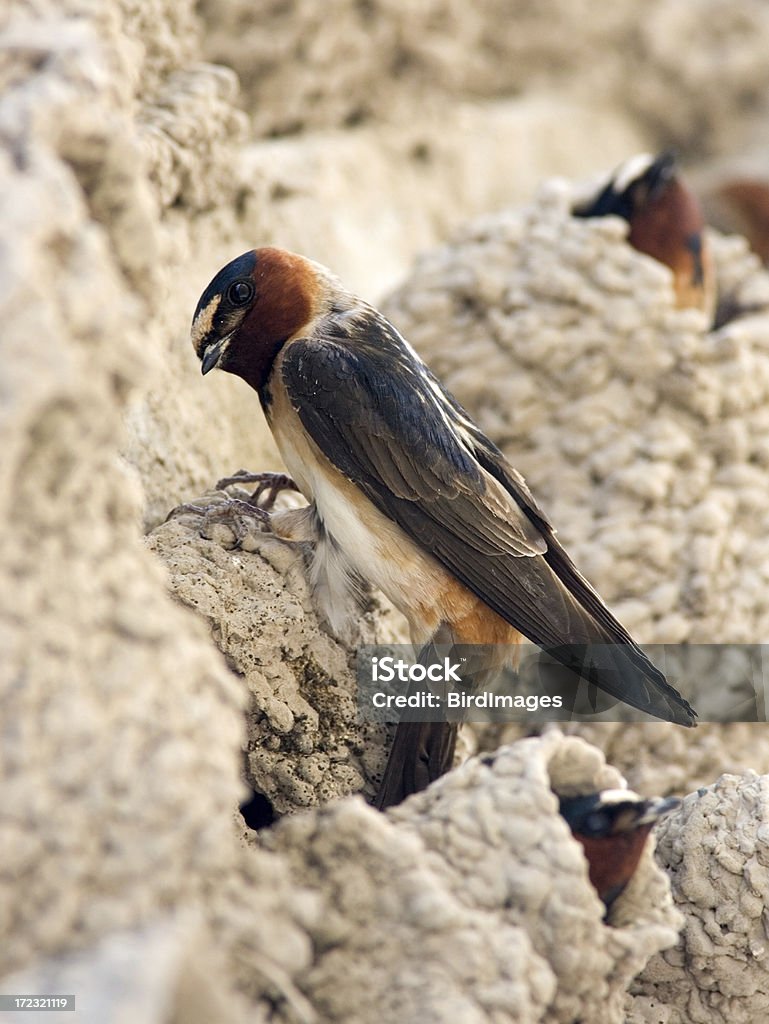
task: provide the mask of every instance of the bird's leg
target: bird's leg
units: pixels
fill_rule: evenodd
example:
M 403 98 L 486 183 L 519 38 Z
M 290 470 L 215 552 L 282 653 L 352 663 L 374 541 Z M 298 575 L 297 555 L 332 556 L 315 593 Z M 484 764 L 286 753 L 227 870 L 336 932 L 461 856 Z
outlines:
M 278 494 L 284 490 L 300 491 L 291 477 L 284 473 L 270 472 L 251 473 L 245 470 L 240 470 L 231 476 L 220 479 L 216 485 L 216 490 L 222 490 L 234 484 L 245 484 L 256 483 L 257 487 L 247 500 L 248 503 L 266 510 L 272 508 Z M 266 497 L 263 501 L 259 500 L 266 491 Z

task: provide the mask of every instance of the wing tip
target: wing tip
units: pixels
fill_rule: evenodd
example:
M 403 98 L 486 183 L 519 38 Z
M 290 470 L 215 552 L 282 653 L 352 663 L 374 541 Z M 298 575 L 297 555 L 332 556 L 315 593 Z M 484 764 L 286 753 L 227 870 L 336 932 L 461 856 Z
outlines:
M 684 698 L 679 695 L 680 699 L 680 704 L 677 700 L 669 720 L 674 724 L 677 724 L 687 728 L 696 728 L 698 724 L 698 715 L 696 711 Z

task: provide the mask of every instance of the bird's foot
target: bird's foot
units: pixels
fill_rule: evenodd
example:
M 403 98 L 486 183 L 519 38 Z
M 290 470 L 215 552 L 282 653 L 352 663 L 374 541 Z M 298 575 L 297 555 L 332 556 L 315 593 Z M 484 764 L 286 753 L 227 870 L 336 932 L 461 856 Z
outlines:
M 265 508 L 237 498 L 227 498 L 206 504 L 185 503 L 174 508 L 166 518 L 166 522 L 181 515 L 195 515 L 201 517 L 202 521 L 200 532 L 203 537 L 210 537 L 213 528 L 220 526 L 228 527 L 234 536 L 235 546 L 239 548 L 251 533 L 254 522 L 258 524 L 261 532 L 270 528 L 270 512 Z
M 278 494 L 284 490 L 298 490 L 297 485 L 287 474 L 272 472 L 251 473 L 245 470 L 240 470 L 231 476 L 223 478 L 216 483 L 216 491 L 223 491 L 232 485 L 257 484 L 256 488 L 246 498 L 228 495 L 208 501 L 182 504 L 171 511 L 166 521 L 181 515 L 196 515 L 203 519 L 200 530 L 201 535 L 213 540 L 217 527 L 223 527 L 232 532 L 235 547 L 242 547 L 246 539 L 254 535 L 254 523 L 258 524 L 258 532 L 271 532 L 271 512 Z M 220 540 L 228 546 L 231 542 L 223 535 Z
M 270 472 L 251 473 L 245 470 L 240 470 L 231 476 L 220 479 L 216 485 L 216 490 L 223 490 L 232 485 L 239 484 L 258 484 L 247 500 L 247 503 L 265 510 L 271 509 L 279 493 L 284 490 L 300 491 L 291 477 L 284 473 Z M 263 501 L 261 495 L 266 495 Z

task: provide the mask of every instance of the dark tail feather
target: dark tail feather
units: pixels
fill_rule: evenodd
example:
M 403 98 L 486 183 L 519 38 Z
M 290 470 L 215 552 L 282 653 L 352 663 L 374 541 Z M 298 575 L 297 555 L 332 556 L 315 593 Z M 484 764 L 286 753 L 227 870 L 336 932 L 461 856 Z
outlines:
M 398 725 L 383 778 L 374 805 L 381 810 L 396 805 L 412 794 L 423 790 L 452 767 L 458 728 L 458 723 L 401 721 Z
M 399 722 L 375 803 L 379 811 L 398 804 L 410 795 L 423 790 L 452 767 L 459 722 L 449 722 L 442 718 L 428 722 L 418 720 L 425 715 L 420 709 L 406 707 Z M 420 651 L 418 660 L 420 664 L 429 665 L 440 659 L 435 644 L 451 643 L 451 632 L 445 624 L 441 624 L 432 638 Z M 425 684 L 411 682 L 407 691 L 407 697 L 425 690 Z
M 449 722 L 440 714 L 433 713 L 433 722 L 419 721 L 426 714 L 418 708 L 406 708 L 400 718 L 374 806 L 382 811 L 427 788 L 429 784 L 452 768 L 460 721 Z M 457 652 L 452 629 L 445 623 L 441 623 L 419 653 L 419 664 L 429 666 L 439 662 L 445 650 Z M 425 691 L 425 683 L 409 683 L 408 696 Z M 482 665 L 474 667 L 478 680 L 483 678 Z M 430 687 L 434 693 L 441 684 L 431 683 Z M 462 659 L 456 655 L 457 662 Z

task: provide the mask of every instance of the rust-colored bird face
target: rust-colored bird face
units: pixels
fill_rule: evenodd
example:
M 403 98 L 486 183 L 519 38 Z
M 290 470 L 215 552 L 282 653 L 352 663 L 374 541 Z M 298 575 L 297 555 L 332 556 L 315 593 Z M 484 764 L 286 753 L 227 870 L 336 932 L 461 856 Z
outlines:
M 600 217 L 610 215 L 620 216 L 630 223 L 644 212 L 650 203 L 659 202 L 666 194 L 671 183 L 676 180 L 675 159 L 672 154 L 666 152 L 654 158 L 647 154 L 638 154 L 624 162 L 611 176 L 605 186 L 597 195 L 575 207 L 574 216 L 585 218 Z
M 191 338 L 204 375 L 216 367 L 240 376 L 258 391 L 264 385 L 275 357 L 285 342 L 311 319 L 317 288 L 312 262 L 283 250 L 267 247 L 244 253 L 225 266 L 212 280 L 201 296 L 193 318 Z
M 637 250 L 656 259 L 669 267 L 673 273 L 676 303 L 679 308 L 694 307 L 712 314 L 715 300 L 712 260 L 704 233 L 705 223 L 698 200 L 682 180 L 677 170 L 674 156 L 670 153 L 664 153 L 655 158 L 645 154 L 636 155 L 620 167 L 597 196 L 573 209 L 574 215 L 582 218 L 617 215 L 629 223 L 628 241 Z
M 676 809 L 681 802 L 676 798 L 642 800 L 637 794 L 623 790 L 607 790 L 585 796 L 560 799 L 560 810 L 570 827 L 574 836 L 582 844 L 589 867 L 589 879 L 607 908 L 607 912 L 635 873 L 650 831 L 660 818 Z

